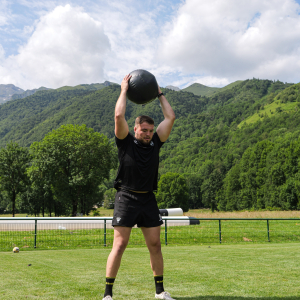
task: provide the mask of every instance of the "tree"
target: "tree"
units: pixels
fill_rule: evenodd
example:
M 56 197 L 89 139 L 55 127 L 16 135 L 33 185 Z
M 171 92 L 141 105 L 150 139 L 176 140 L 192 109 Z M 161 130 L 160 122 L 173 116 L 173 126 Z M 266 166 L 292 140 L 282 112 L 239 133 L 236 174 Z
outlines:
M 203 179 L 202 178 L 200 175 L 195 173 L 191 174 L 186 173 L 182 175 L 186 178 L 186 179 L 189 191 L 189 208 L 194 208 L 192 209 L 204 207 L 203 206 L 202 201 L 202 196 L 201 187 Z
M 28 179 L 26 169 L 29 165 L 31 159 L 29 152 L 27 148 L 20 147 L 17 143 L 11 142 L 7 144 L 6 148 L 0 148 L 0 178 L 1 190 L 6 192 L 9 199 L 12 205 L 12 214 L 14 218 L 16 209 L 16 199 L 19 194 L 25 190 L 28 183 Z
M 1 193 L 0 196 L 0 214 L 2 214 L 6 213 L 10 211 L 10 202 L 8 198 L 7 197 L 6 193 Z
M 217 206 L 217 200 L 216 202 L 217 194 L 218 190 L 221 189 L 223 183 L 222 182 L 222 176 L 221 172 L 217 169 L 215 169 L 203 183 L 201 187 L 202 193 L 202 200 L 206 207 L 210 206 L 213 213 Z
M 84 214 L 86 214 L 96 205 L 102 202 L 103 195 L 99 187 L 103 180 L 109 178 L 109 173 L 111 169 L 116 167 L 116 152 L 113 146 L 103 134 L 98 133 L 84 125 L 63 125 L 58 129 L 53 131 L 46 135 L 42 141 L 33 143 L 31 149 L 34 155 L 33 168 L 38 169 L 42 177 L 51 184 L 51 188 L 54 196 L 65 208 L 65 214 L 70 214 L 75 217 L 78 211 Z
M 168 208 L 175 208 L 180 207 L 185 212 L 189 210 L 189 191 L 186 180 L 181 174 L 168 172 L 160 177 L 158 184 L 158 189 L 156 195 L 159 208 L 163 209 Z
M 30 183 L 27 187 L 26 191 L 20 196 L 21 200 L 22 210 L 28 213 L 32 214 L 37 215 L 41 212 L 44 217 L 46 211 L 50 216 L 54 210 L 56 216 L 63 214 L 64 208 L 59 202 L 58 204 L 54 196 L 51 187 L 51 182 L 47 181 L 47 177 L 44 177 L 41 171 L 35 166 L 32 166 L 26 170 L 30 181 Z
M 113 188 L 106 190 L 106 192 L 104 194 L 104 201 L 103 205 L 105 209 L 113 209 L 114 207 L 114 203 L 116 191 L 114 188 Z

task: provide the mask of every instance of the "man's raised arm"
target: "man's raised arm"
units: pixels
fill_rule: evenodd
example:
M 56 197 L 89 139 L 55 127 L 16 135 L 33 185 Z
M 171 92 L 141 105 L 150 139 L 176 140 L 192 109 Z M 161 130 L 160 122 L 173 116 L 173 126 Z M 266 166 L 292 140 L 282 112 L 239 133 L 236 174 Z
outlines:
M 165 118 L 159 125 L 156 130 L 157 133 L 161 141 L 161 142 L 165 142 L 168 138 L 175 120 L 175 114 L 172 108 L 163 94 L 159 98 L 159 99 L 163 113 Z M 159 86 L 158 89 L 158 94 L 162 94 Z
M 123 80 L 121 84 L 121 92 L 115 107 L 115 134 L 118 139 L 124 139 L 128 134 L 129 130 L 128 125 L 125 118 L 126 106 L 126 95 L 128 88 L 128 82 L 131 77 L 131 75 L 126 75 Z

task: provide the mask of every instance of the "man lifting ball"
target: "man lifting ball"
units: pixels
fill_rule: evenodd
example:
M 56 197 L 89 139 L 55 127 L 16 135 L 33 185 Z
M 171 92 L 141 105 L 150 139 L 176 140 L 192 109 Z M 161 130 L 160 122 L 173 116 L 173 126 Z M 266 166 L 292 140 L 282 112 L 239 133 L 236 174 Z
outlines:
M 125 118 L 126 104 L 126 95 L 131 75 L 126 75 L 121 84 L 121 92 L 115 107 L 115 138 L 118 149 L 118 156 L 120 164 L 114 186 L 117 190 L 115 201 L 114 214 L 112 224 L 114 227 L 114 240 L 112 250 L 107 260 L 106 275 L 106 287 L 103 300 L 112 300 L 112 289 L 121 261 L 122 256 L 128 243 L 132 227 L 136 225 L 141 228 L 143 234 L 150 254 L 150 261 L 154 276 L 156 289 L 155 298 L 160 299 L 174 300 L 169 293 L 164 291 L 163 282 L 163 258 L 161 250 L 160 235 L 160 227 L 163 223 L 153 191 L 157 189 L 159 157 L 159 151 L 162 146 L 169 136 L 175 119 L 175 115 L 173 110 L 158 86 L 158 96 L 164 116 L 164 120 L 159 125 L 154 134 L 154 123 L 153 119 L 147 116 L 140 116 L 135 120 L 134 137 L 130 132 Z

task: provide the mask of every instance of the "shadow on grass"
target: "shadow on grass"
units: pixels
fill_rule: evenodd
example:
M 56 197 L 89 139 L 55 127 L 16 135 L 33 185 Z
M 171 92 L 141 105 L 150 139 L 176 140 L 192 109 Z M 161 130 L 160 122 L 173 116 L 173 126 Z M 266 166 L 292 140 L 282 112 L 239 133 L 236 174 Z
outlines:
M 300 298 L 300 296 L 293 296 L 275 297 L 249 297 L 229 296 L 205 296 L 185 297 L 176 297 L 175 295 L 171 295 L 174 296 L 176 300 L 299 300 Z

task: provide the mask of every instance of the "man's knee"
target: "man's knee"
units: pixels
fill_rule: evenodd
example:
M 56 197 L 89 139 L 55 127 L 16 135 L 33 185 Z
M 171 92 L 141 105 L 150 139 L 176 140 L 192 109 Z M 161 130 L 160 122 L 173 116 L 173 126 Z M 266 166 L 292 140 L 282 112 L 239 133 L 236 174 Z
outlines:
M 128 241 L 122 239 L 118 239 L 118 240 L 114 242 L 113 249 L 115 251 L 117 255 L 122 255 L 126 248 L 128 243 Z
M 161 244 L 160 240 L 155 240 L 151 242 L 149 246 L 149 251 L 154 254 L 157 254 L 161 252 Z

